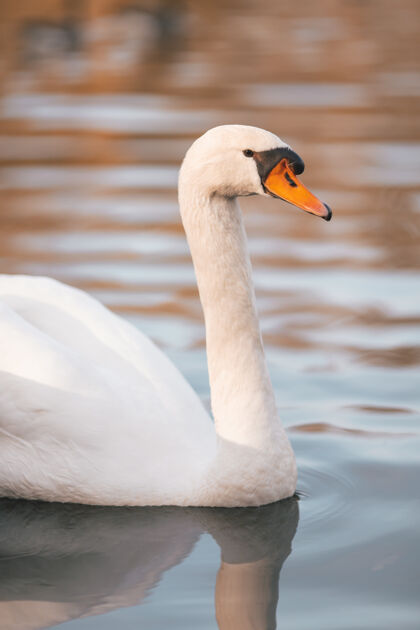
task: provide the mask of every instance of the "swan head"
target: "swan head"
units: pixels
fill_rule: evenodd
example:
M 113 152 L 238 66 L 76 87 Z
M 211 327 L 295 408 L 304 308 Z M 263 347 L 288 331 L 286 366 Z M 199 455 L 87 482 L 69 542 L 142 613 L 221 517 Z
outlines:
M 179 184 L 180 196 L 186 188 L 192 188 L 201 194 L 210 197 L 218 195 L 230 198 L 253 195 L 271 196 L 279 198 L 322 218 L 329 221 L 332 215 L 330 208 L 314 196 L 297 177 L 304 171 L 304 161 L 285 142 L 270 132 L 256 127 L 241 125 L 223 125 L 211 129 L 196 140 L 188 150 L 181 167 Z

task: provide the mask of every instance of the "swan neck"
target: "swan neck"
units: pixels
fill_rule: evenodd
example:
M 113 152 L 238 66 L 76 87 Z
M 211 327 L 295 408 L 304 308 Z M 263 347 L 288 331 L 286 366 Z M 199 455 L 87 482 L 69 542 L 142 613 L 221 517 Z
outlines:
M 257 314 L 246 235 L 239 206 L 236 200 L 216 195 L 207 196 L 187 190 L 185 186 L 180 186 L 180 204 L 182 217 L 192 255 L 206 325 L 206 343 L 212 407 L 217 432 L 220 437 L 235 443 L 264 446 L 271 437 L 271 429 L 274 423 L 278 423 L 274 396 L 266 364 Z

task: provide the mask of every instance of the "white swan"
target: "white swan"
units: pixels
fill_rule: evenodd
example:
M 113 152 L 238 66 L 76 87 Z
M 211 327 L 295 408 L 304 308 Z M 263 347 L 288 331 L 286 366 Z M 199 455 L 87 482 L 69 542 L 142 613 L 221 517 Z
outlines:
M 278 137 L 262 129 L 230 124 L 209 130 L 192 145 L 183 161 L 179 182 L 180 208 L 193 259 L 205 317 L 208 361 L 214 426 L 193 390 L 173 365 L 146 336 L 84 293 L 50 279 L 21 276 L 0 276 L 0 495 L 54 501 L 109 505 L 163 505 L 246 506 L 266 504 L 293 495 L 296 484 L 296 466 L 293 452 L 278 416 L 265 360 L 257 316 L 246 237 L 236 197 L 255 194 L 278 196 L 328 220 L 331 216 L 330 209 L 315 198 L 295 177 L 303 171 L 303 161 Z

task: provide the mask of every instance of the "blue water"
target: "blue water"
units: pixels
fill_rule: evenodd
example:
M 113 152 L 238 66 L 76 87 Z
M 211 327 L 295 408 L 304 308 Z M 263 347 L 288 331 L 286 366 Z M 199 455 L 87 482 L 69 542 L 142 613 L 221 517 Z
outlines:
M 208 407 L 209 397 L 203 321 L 193 271 L 175 199 L 177 171 L 185 150 L 195 137 L 214 124 L 236 122 L 262 126 L 282 136 L 306 160 L 304 183 L 334 208 L 333 221 L 326 223 L 275 200 L 253 197 L 241 201 L 248 233 L 262 332 L 278 407 L 296 453 L 299 471 L 298 498 L 258 509 L 226 510 L 157 508 L 116 509 L 0 501 L 0 626 L 8 630 L 64 626 L 73 629 L 189 628 L 231 630 L 313 629 L 334 630 L 417 630 L 420 626 L 420 493 L 420 204 L 417 46 L 419 13 L 416 3 L 383 1 L 380 11 L 370 3 L 335 2 L 315 8 L 267 1 L 263 10 L 256 3 L 143 3 L 92 8 L 40 2 L 16 12 L 8 2 L 1 23 L 7 33 L 0 103 L 0 272 L 46 274 L 84 289 L 152 337 L 180 368 Z

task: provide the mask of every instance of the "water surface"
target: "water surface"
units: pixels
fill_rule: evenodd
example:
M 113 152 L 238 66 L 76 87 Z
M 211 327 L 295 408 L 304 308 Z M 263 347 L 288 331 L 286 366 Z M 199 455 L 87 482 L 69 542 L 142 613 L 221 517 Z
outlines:
M 149 509 L 86 508 L 5 501 L 0 502 L 0 616 L 6 629 L 56 627 L 104 629 L 159 628 L 237 629 L 264 628 L 354 630 L 417 629 L 419 625 L 420 321 L 420 130 L 418 119 L 420 72 L 415 52 L 420 20 L 417 2 L 352 2 L 336 1 L 314 5 L 266 2 L 262 11 L 257 2 L 103 2 L 69 3 L 51 2 L 5 2 L 2 14 L 2 88 L 0 98 L 0 270 L 7 273 L 46 274 L 86 290 L 151 336 L 173 359 L 208 406 L 209 398 L 203 321 L 189 253 L 180 222 L 176 198 L 177 171 L 184 152 L 195 137 L 215 124 L 236 122 L 266 127 L 284 138 L 306 160 L 304 183 L 335 210 L 329 225 L 280 202 L 253 197 L 242 201 L 252 258 L 262 331 L 279 410 L 298 457 L 300 498 L 256 510 Z

